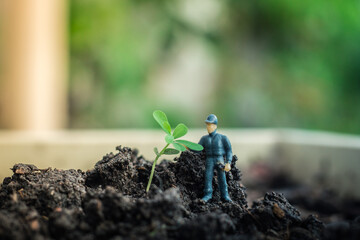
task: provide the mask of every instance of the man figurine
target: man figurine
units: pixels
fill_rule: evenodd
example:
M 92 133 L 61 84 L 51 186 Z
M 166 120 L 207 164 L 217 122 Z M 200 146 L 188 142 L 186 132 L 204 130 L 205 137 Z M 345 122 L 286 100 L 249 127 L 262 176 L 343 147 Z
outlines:
M 206 165 L 205 180 L 204 197 L 201 199 L 206 202 L 212 198 L 213 187 L 212 189 L 212 181 L 214 172 L 214 168 L 216 168 L 218 174 L 218 180 L 221 197 L 224 201 L 230 202 L 232 201 L 229 196 L 225 173 L 224 171 L 228 172 L 231 168 L 230 164 L 233 156 L 230 142 L 227 137 L 223 135 L 216 132 L 218 122 L 217 118 L 214 114 L 210 114 L 205 121 L 207 126 L 207 130 L 209 134 L 204 136 L 200 139 L 199 144 L 203 146 L 206 154 Z

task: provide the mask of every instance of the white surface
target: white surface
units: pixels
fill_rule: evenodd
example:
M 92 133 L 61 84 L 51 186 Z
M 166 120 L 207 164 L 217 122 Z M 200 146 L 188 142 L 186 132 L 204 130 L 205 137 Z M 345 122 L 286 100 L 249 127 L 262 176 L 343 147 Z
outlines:
M 219 129 L 219 132 L 228 136 L 233 146 L 233 151 L 239 158 L 238 164 L 246 177 L 246 172 L 251 162 L 256 161 L 269 161 L 279 167 L 288 171 L 295 180 L 312 183 L 321 179 L 325 185 L 338 191 L 343 194 L 360 197 L 360 176 L 359 172 L 360 166 L 360 138 L 355 136 L 322 132 L 317 132 L 287 129 L 254 129 L 250 130 L 232 129 Z M 165 134 L 160 130 L 80 130 L 35 133 L 29 132 L 0 131 L 0 177 L 11 176 L 10 168 L 16 163 L 30 163 L 42 168 L 52 167 L 65 169 L 72 168 L 86 170 L 90 168 L 107 153 L 116 152 L 115 147 L 121 145 L 139 149 L 139 154 L 150 160 L 154 158 L 153 147 L 162 148 L 165 144 L 164 138 Z M 185 139 L 197 142 L 201 136 L 207 134 L 205 129 L 192 129 Z

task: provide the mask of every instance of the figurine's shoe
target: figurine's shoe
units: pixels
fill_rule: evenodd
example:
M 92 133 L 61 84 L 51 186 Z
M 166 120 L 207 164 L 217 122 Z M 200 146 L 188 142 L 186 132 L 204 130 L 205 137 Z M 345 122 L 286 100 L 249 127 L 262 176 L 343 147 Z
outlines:
M 226 196 L 221 199 L 225 202 L 232 202 L 231 198 L 227 195 L 228 196 Z
M 206 195 L 201 199 L 205 202 L 208 202 L 212 197 L 212 195 Z

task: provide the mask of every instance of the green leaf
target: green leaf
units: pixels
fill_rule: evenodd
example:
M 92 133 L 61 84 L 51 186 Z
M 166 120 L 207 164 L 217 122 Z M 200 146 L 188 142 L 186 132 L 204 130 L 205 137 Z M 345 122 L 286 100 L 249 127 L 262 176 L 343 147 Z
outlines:
M 180 151 L 184 151 L 187 149 L 182 145 L 178 143 L 174 142 L 172 143 L 175 148 L 176 149 Z
M 186 125 L 181 123 L 179 124 L 178 124 L 174 130 L 173 135 L 175 139 L 179 138 L 185 135 L 186 135 L 186 134 L 188 131 L 188 129 Z
M 163 129 L 164 129 L 166 133 L 171 134 L 171 127 L 169 122 L 163 122 Z
M 168 134 L 165 136 L 165 141 L 169 144 L 173 143 L 174 139 L 174 137 L 172 135 Z
M 195 143 L 185 140 L 177 140 L 176 143 L 178 143 L 182 144 L 191 149 L 196 151 L 200 151 L 203 150 L 203 146 L 199 144 Z
M 157 147 L 154 148 L 154 152 L 157 156 L 159 153 Z
M 171 134 L 171 127 L 168 121 L 167 117 L 165 113 L 159 110 L 157 110 L 153 112 L 153 116 L 154 118 L 166 133 Z
M 180 151 L 176 149 L 168 148 L 166 150 L 165 148 L 164 154 L 169 155 L 171 155 L 178 154 Z

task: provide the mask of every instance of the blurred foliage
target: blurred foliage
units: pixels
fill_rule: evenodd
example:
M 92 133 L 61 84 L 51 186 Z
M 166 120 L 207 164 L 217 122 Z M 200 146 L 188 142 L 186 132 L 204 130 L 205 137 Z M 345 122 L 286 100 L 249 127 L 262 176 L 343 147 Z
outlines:
M 213 0 L 126 0 L 88 1 L 72 0 L 70 6 L 70 26 L 71 68 L 70 79 L 71 127 L 154 127 L 151 115 L 152 110 L 159 108 L 167 112 L 170 119 L 178 118 L 174 122 L 185 121 L 190 127 L 201 127 L 206 116 L 204 111 L 189 110 L 194 106 L 182 105 L 174 108 L 161 98 L 162 92 L 150 90 L 154 80 L 151 73 L 167 64 L 188 39 L 200 43 L 216 63 L 217 73 L 213 90 L 206 95 L 210 98 L 203 101 L 204 108 L 218 115 L 223 127 L 291 127 L 360 133 L 360 2 L 355 0 L 341 1 L 334 0 L 302 1 L 272 0 L 268 1 L 236 0 L 217 1 Z M 199 14 L 186 14 L 190 11 L 199 11 Z M 212 9 L 208 15 L 203 9 Z M 192 86 L 184 86 L 184 92 Z M 205 91 L 199 87 L 198 92 Z

